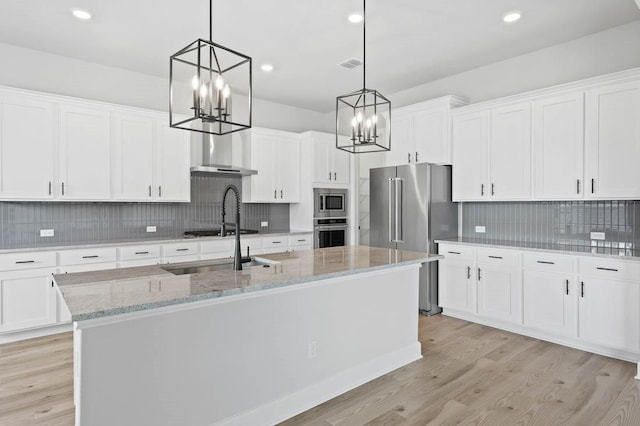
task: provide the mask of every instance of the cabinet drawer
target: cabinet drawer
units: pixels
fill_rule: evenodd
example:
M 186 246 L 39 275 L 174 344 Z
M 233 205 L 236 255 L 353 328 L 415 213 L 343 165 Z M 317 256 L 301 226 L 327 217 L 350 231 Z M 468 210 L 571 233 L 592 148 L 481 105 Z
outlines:
M 235 240 L 231 238 L 227 238 L 227 239 L 204 241 L 200 243 L 200 254 L 212 253 L 216 253 L 227 252 L 233 255 Z
M 303 246 L 313 244 L 313 239 L 312 234 L 302 234 L 300 235 L 295 235 L 289 236 L 288 240 L 289 246 Z
M 455 245 L 443 244 L 439 244 L 438 253 L 445 256 L 445 258 L 450 259 L 472 260 L 474 259 L 476 248 L 469 246 Z
M 282 251 L 286 251 L 288 247 L 288 236 L 278 236 L 276 237 L 264 237 L 262 240 L 264 249 L 269 250 L 281 247 Z
M 198 255 L 198 242 L 184 242 L 186 243 L 181 243 L 167 244 L 162 246 L 163 254 L 164 257 L 174 257 L 179 256 Z
M 551 272 L 566 273 L 574 273 L 574 256 L 568 256 L 535 252 L 525 252 L 523 255 L 523 268 L 530 269 L 537 269 Z
M 640 282 L 640 262 L 634 261 L 622 261 L 605 259 L 591 258 L 579 258 L 579 272 L 581 276 L 583 275 L 606 278 L 618 280 L 633 281 Z
M 92 249 L 84 249 L 60 251 L 58 254 L 59 263 L 61 266 L 70 265 L 79 265 L 95 263 L 112 262 L 116 262 L 116 248 L 96 248 Z
M 143 246 L 131 246 L 123 247 L 119 248 L 119 260 L 123 261 L 127 261 L 143 259 L 147 259 L 158 258 L 161 256 L 160 249 L 160 245 L 145 245 Z
M 519 264 L 520 253 L 517 251 L 508 250 L 486 249 L 477 249 L 477 263 L 489 263 L 498 265 L 513 266 L 518 266 Z
M 34 268 L 56 267 L 56 252 L 27 252 L 25 253 L 13 253 L 0 255 L 0 271 L 35 269 Z

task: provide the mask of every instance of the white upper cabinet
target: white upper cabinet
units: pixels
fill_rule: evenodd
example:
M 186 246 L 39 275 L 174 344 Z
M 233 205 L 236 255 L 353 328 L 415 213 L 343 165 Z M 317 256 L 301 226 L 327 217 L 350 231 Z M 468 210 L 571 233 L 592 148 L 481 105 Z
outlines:
M 464 104 L 463 99 L 452 96 L 446 96 L 440 98 L 401 108 L 395 111 L 392 119 L 391 140 L 391 151 L 386 154 L 386 165 L 391 166 L 418 163 L 452 164 L 451 133 L 451 109 Z
M 454 148 L 452 173 L 453 177 L 453 201 L 479 201 L 488 199 L 487 182 L 487 165 L 488 131 L 489 116 L 486 110 L 463 115 L 455 116 L 453 120 L 453 130 Z
M 59 196 L 66 200 L 109 200 L 111 196 L 110 190 L 111 162 L 110 127 L 109 111 L 103 108 L 93 107 L 85 105 L 66 104 L 62 103 L 59 108 Z
M 249 131 L 241 132 L 241 143 L 245 145 L 242 150 L 244 154 L 243 166 L 258 171 L 257 175 L 243 176 L 242 202 L 274 203 L 298 203 L 300 199 L 300 145 L 298 135 L 293 133 L 275 130 L 253 128 Z
M 0 199 L 18 199 L 45 200 L 52 199 L 54 195 L 55 178 L 54 173 L 56 140 L 55 135 L 55 106 L 51 101 L 42 100 L 29 96 L 21 96 L 9 94 L 0 94 Z
M 152 189 L 152 194 L 155 200 L 165 202 L 190 202 L 190 132 L 169 127 L 166 117 L 155 121 L 155 147 L 154 151 L 155 161 L 155 177 Z
M 492 199 L 499 200 L 525 200 L 531 198 L 531 107 L 530 102 L 516 105 L 492 109 L 490 121 L 489 156 L 489 193 Z
M 323 133 L 310 132 L 311 138 L 313 145 L 313 183 L 318 184 L 333 184 L 348 185 L 350 180 L 349 174 L 350 170 L 349 163 L 350 165 L 349 153 L 336 148 L 336 139 L 335 135 Z
M 122 200 L 148 200 L 152 199 L 154 156 L 153 120 L 149 116 L 117 113 L 111 116 L 114 154 L 114 172 L 113 176 L 114 192 L 114 198 Z
M 640 199 L 640 82 L 634 82 L 589 90 L 586 94 L 585 174 L 586 180 L 586 197 L 590 199 Z
M 533 154 L 534 198 L 538 199 L 555 200 L 580 199 L 584 196 L 585 188 L 583 164 L 584 130 L 584 94 L 580 92 L 575 94 L 552 97 L 537 100 L 534 105 L 533 122 Z

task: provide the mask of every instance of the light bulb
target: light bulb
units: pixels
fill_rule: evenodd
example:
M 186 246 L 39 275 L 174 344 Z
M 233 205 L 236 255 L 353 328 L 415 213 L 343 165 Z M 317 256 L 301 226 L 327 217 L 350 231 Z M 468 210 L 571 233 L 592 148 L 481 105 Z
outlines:
M 192 79 L 192 86 L 193 90 L 197 90 L 198 88 L 199 82 L 198 77 L 199 76 L 195 75 L 194 76 Z
M 222 91 L 223 98 L 228 98 L 230 94 L 230 89 L 229 85 L 225 85 Z
M 357 126 L 357 121 L 356 117 L 353 117 L 353 118 L 351 123 L 354 128 Z
M 207 88 L 205 84 L 202 84 L 200 87 L 200 96 L 204 98 L 205 97 L 207 96 Z
M 377 123 L 378 119 L 377 115 L 373 115 L 371 119 L 374 124 Z
M 371 119 L 367 119 L 366 122 L 366 127 L 369 128 L 371 127 L 372 123 Z
M 215 83 L 216 87 L 218 90 L 222 90 L 223 89 L 225 85 L 224 80 L 221 75 L 222 74 L 218 74 L 218 76 L 216 79 Z
M 358 112 L 360 113 L 357 113 L 356 118 L 358 123 L 361 123 L 363 119 L 363 117 L 362 113 Z

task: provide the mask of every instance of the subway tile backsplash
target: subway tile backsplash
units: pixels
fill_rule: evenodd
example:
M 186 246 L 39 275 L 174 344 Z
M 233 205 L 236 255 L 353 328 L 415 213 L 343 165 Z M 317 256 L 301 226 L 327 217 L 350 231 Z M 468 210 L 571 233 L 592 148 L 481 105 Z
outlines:
M 531 243 L 568 244 L 570 245 L 621 248 L 632 250 L 640 248 L 640 201 L 560 201 L 556 202 L 509 202 L 487 203 L 462 203 L 462 237 Z M 591 240 L 590 232 L 605 232 L 605 240 Z M 475 226 L 486 226 L 486 234 L 475 233 Z
M 191 203 L 99 203 L 33 202 L 0 202 L 0 248 L 5 249 L 116 242 L 120 240 L 181 238 L 185 230 L 208 229 L 219 225 L 221 221 L 223 191 L 228 184 L 233 184 L 241 191 L 241 177 L 232 176 L 194 175 L 191 179 Z M 289 232 L 289 204 L 241 204 L 241 227 L 249 229 L 255 229 L 261 232 Z M 227 197 L 227 222 L 235 222 L 235 202 L 232 192 Z M 55 237 L 40 237 L 40 229 L 54 229 Z M 146 226 L 157 226 L 157 233 L 146 233 Z M 268 227 L 260 227 L 262 221 L 268 221 Z

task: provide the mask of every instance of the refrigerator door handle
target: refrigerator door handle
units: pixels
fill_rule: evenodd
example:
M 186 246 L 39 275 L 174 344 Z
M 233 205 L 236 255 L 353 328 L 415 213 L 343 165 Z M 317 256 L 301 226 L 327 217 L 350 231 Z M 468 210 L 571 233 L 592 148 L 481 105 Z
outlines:
M 396 213 L 395 234 L 396 242 L 403 243 L 403 225 L 402 221 L 403 211 L 403 178 L 395 178 L 395 193 Z
M 392 217 L 393 211 L 392 186 L 394 186 L 392 184 L 394 180 L 393 178 L 389 178 L 388 183 L 388 207 L 389 211 L 388 222 L 388 228 L 389 242 L 395 242 L 395 240 L 393 236 L 392 237 L 393 227 Z

